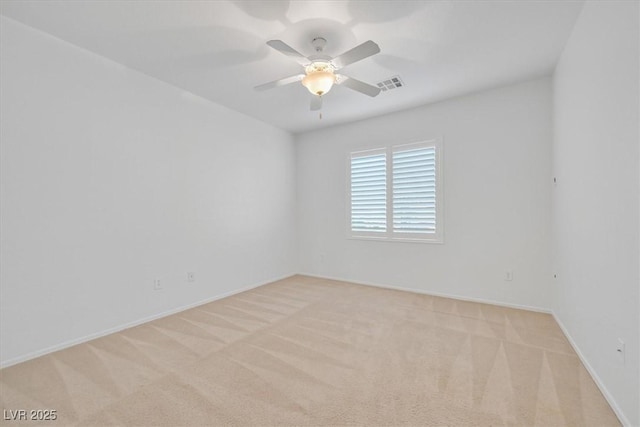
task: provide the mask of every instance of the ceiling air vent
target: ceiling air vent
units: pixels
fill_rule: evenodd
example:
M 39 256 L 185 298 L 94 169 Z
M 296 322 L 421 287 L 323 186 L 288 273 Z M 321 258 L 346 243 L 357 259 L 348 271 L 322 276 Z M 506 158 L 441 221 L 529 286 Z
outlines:
M 399 76 L 394 76 L 377 83 L 377 85 L 383 92 L 403 87 L 405 85 L 402 81 Z

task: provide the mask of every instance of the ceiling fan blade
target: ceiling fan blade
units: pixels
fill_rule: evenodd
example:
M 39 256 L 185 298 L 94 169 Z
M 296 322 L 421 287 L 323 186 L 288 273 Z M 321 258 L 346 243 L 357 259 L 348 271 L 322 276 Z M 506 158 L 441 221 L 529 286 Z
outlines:
M 372 97 L 376 96 L 380 93 L 381 89 L 377 87 L 349 77 L 342 75 L 341 74 L 340 79 L 338 84 L 345 86 L 351 89 Z
M 316 111 L 321 109 L 322 105 L 322 98 L 321 96 L 313 95 L 311 99 L 310 108 L 311 111 Z
M 301 81 L 305 74 L 299 74 L 274 81 L 263 84 L 255 87 L 254 89 L 260 91 L 282 86 Z
M 336 68 L 339 69 L 345 66 L 361 60 L 376 54 L 380 52 L 379 46 L 373 41 L 369 40 L 336 57 L 331 61 Z
M 303 66 L 309 65 L 310 61 L 305 57 L 297 51 L 282 41 L 280 40 L 271 40 L 267 42 L 269 46 L 285 55 L 290 57 Z

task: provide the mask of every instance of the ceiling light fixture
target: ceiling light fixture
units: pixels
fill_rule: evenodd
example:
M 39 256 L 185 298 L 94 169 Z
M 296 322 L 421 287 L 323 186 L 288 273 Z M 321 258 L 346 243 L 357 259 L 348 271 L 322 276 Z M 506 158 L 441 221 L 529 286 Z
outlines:
M 304 68 L 306 74 L 302 80 L 302 84 L 314 95 L 321 96 L 329 92 L 336 80 L 336 76 L 334 73 L 334 68 L 330 63 L 322 61 L 316 61 Z

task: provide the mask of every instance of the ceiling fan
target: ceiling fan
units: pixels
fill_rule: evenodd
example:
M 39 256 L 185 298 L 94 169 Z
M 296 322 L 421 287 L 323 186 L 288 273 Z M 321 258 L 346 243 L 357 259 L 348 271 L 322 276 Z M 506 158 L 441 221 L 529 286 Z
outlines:
M 371 85 L 342 74 L 336 74 L 335 72 L 346 66 L 381 52 L 379 46 L 371 40 L 365 42 L 336 57 L 332 58 L 322 53 L 327 42 L 323 37 L 315 37 L 311 43 L 317 53 L 307 58 L 281 40 L 271 40 L 266 43 L 274 49 L 290 57 L 304 67 L 305 74 L 299 74 L 256 86 L 255 90 L 264 90 L 300 82 L 313 94 L 310 107 L 311 111 L 320 110 L 322 105 L 322 96 L 328 92 L 334 84 L 342 85 L 346 87 L 369 96 L 374 97 L 380 93 L 380 88 Z

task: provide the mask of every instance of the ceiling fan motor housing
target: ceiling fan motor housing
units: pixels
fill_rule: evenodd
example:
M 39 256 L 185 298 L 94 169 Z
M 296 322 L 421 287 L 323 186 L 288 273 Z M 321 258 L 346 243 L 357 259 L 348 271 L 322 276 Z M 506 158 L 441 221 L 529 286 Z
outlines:
M 318 36 L 313 39 L 311 43 L 313 47 L 314 47 L 316 52 L 322 52 L 327 42 L 325 38 Z

